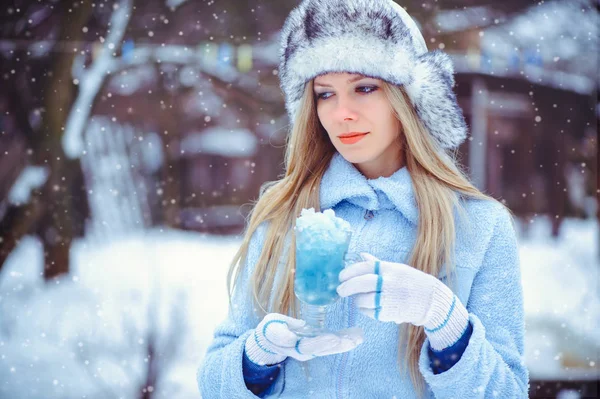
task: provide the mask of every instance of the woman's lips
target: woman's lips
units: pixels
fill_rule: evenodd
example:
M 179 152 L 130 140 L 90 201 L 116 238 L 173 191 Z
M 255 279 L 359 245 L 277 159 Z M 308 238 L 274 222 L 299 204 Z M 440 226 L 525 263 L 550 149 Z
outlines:
M 367 135 L 369 133 L 365 133 L 363 134 L 347 137 L 339 137 L 340 141 L 344 144 L 353 144 L 359 141 Z

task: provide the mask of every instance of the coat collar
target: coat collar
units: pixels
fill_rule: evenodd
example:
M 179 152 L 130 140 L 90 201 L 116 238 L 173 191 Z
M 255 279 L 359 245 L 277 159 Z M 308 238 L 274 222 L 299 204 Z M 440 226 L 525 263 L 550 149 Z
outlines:
M 328 209 L 345 200 L 368 210 L 377 210 L 389 208 L 394 208 L 403 214 L 405 218 L 416 226 L 418 222 L 418 210 L 414 194 L 411 176 L 406 166 L 401 168 L 388 177 L 381 177 L 374 179 L 368 179 L 351 163 L 346 160 L 337 150 L 333 156 L 328 167 L 323 176 L 320 187 L 320 202 L 321 210 Z

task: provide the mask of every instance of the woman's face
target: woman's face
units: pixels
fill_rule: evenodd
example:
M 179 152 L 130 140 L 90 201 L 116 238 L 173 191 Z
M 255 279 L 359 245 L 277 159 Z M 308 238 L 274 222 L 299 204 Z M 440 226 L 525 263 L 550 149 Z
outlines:
M 383 82 L 379 79 L 366 77 L 358 74 L 342 73 L 330 73 L 318 76 L 314 80 L 314 91 L 318 118 L 328 134 L 331 141 L 339 153 L 347 160 L 352 163 L 368 178 L 387 177 L 403 166 L 401 147 L 399 136 L 401 129 L 401 124 L 395 116 L 382 87 Z M 348 134 L 362 133 L 358 136 L 343 138 Z

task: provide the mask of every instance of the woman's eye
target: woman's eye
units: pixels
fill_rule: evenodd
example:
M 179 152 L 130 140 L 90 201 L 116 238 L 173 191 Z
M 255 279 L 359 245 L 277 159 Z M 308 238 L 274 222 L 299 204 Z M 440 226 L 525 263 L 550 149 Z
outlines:
M 356 88 L 356 91 L 360 92 L 364 94 L 369 94 L 379 89 L 377 86 L 360 86 Z M 317 100 L 325 100 L 331 97 L 332 93 L 330 92 L 325 92 L 321 93 L 317 93 L 316 96 Z
M 330 97 L 326 96 L 331 93 L 328 92 L 325 92 L 321 93 L 317 93 L 317 99 L 326 99 Z
M 363 93 L 367 93 L 365 94 L 371 93 L 377 90 L 379 88 L 376 86 L 361 86 L 357 88 L 357 90 Z

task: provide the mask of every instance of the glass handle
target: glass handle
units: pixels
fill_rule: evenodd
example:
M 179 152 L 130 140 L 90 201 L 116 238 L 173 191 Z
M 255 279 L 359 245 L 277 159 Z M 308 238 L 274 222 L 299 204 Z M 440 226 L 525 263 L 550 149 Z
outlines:
M 357 263 L 363 261 L 363 259 L 360 255 L 359 252 L 349 252 L 345 255 L 344 260 L 344 267 L 347 267 L 355 263 Z

